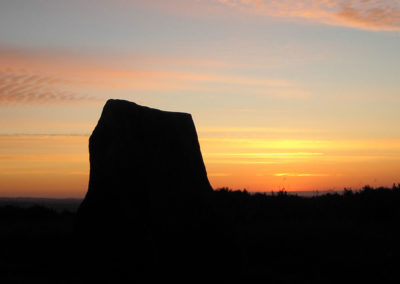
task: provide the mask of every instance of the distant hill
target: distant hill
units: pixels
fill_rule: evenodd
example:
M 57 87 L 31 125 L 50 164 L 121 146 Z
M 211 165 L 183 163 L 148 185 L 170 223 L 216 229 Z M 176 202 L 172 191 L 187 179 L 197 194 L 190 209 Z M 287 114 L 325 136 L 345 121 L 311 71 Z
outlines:
M 54 198 L 43 198 L 21 197 L 14 198 L 6 197 L 0 197 L 0 207 L 5 206 L 13 206 L 23 208 L 28 208 L 34 206 L 41 206 L 60 212 L 65 211 L 76 212 L 79 206 L 83 199 L 75 198 L 60 199 Z

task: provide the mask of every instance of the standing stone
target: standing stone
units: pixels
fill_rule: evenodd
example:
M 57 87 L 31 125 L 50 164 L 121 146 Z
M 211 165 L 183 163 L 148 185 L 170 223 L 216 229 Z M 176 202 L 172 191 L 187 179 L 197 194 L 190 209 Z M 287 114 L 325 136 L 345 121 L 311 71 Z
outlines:
M 169 258 L 168 254 L 182 252 L 186 249 L 172 247 L 181 246 L 186 242 L 199 242 L 199 232 L 195 229 L 206 207 L 204 201 L 212 191 L 203 161 L 196 131 L 191 115 L 186 113 L 170 112 L 154 109 L 123 100 L 107 100 L 99 121 L 89 140 L 90 166 L 90 177 L 88 191 L 78 211 L 76 226 L 77 233 L 89 243 L 93 250 L 97 249 L 109 257 L 120 258 L 120 255 L 132 254 L 133 263 L 137 266 L 143 265 L 148 267 L 158 262 Z

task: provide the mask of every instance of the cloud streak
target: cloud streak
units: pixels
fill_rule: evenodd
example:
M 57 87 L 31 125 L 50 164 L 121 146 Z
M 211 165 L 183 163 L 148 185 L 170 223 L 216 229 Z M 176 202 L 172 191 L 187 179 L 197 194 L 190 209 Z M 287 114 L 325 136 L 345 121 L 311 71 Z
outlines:
M 73 82 L 55 77 L 30 73 L 22 71 L 14 71 L 10 69 L 5 70 L 0 70 L 0 105 L 6 105 L 16 103 L 28 103 L 59 102 L 92 100 L 93 98 L 84 95 L 80 95 L 70 91 L 63 89 L 66 86 L 70 86 L 74 84 Z
M 19 104 L 81 102 L 104 99 L 104 94 L 111 94 L 116 95 L 131 92 L 155 92 L 164 91 L 185 92 L 189 91 L 202 92 L 209 92 L 222 91 L 226 93 L 240 90 L 250 94 L 267 96 L 304 98 L 309 96 L 300 88 L 298 83 L 279 78 L 258 77 L 232 74 L 224 63 L 211 61 L 205 62 L 195 58 L 171 58 L 167 56 L 155 59 L 150 56 L 142 56 L 139 61 L 134 55 L 127 55 L 111 60 L 107 58 L 78 55 L 40 51 L 42 52 L 0 50 L 0 94 L 0 105 Z
M 215 0 L 229 6 L 272 17 L 289 18 L 303 19 L 324 24 L 380 31 L 396 31 L 400 30 L 400 2 L 389 0 L 281 0 Z

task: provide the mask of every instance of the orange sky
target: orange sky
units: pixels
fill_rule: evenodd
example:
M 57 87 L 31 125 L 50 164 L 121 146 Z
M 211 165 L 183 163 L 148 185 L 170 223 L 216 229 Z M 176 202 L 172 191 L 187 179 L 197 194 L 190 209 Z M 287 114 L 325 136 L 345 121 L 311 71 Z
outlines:
M 285 139 L 206 137 L 200 128 L 199 134 L 201 146 L 209 178 L 214 188 L 226 186 L 233 188 L 246 188 L 251 191 L 277 191 L 284 188 L 289 191 L 341 189 L 347 187 L 359 188 L 366 184 L 375 186 L 391 184 L 398 174 L 400 161 L 400 140 L 305 140 Z M 83 197 L 86 191 L 89 173 L 88 136 L 84 135 L 0 135 L 0 178 L 2 182 L 1 195 L 7 196 Z
M 334 0 L 302 1 L 238 0 L 141 0 L 120 1 L 98 0 L 94 6 L 93 1 L 21 0 L 19 1 L 0 1 L 0 196 L 82 197 L 88 188 L 88 137 L 95 126 L 107 99 L 112 98 L 124 99 L 159 109 L 192 113 L 196 125 L 205 162 L 211 183 L 216 188 L 225 186 L 253 191 L 302 190 L 357 189 L 367 184 L 374 186 L 389 186 L 400 181 L 400 99 L 399 94 L 400 55 L 400 4 L 396 1 Z

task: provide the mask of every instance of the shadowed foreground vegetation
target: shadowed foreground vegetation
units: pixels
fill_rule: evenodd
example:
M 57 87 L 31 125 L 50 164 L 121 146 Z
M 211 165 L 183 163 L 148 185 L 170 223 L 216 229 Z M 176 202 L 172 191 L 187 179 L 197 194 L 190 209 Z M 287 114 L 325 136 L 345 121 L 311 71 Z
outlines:
M 359 191 L 346 190 L 341 194 L 328 194 L 311 197 L 303 197 L 292 195 L 282 191 L 273 195 L 261 194 L 250 194 L 245 191 L 234 191 L 225 188 L 214 191 L 211 195 L 204 210 L 193 213 L 200 222 L 206 224 L 201 230 L 210 230 L 203 235 L 212 234 L 219 251 L 217 256 L 209 255 L 210 269 L 220 272 L 221 277 L 241 276 L 245 277 L 260 276 L 268 283 L 312 283 L 376 281 L 383 283 L 396 283 L 400 257 L 400 238 L 398 230 L 400 217 L 400 184 L 391 188 L 372 188 L 367 186 Z M 80 259 L 84 246 L 73 234 L 75 211 L 60 210 L 43 206 L 21 207 L 4 203 L 0 208 L 0 238 L 2 249 L 0 256 L 0 283 L 69 283 L 86 282 L 91 277 L 84 268 L 89 265 Z M 190 252 L 198 244 L 192 244 L 186 248 Z M 196 239 L 201 241 L 201 236 Z

